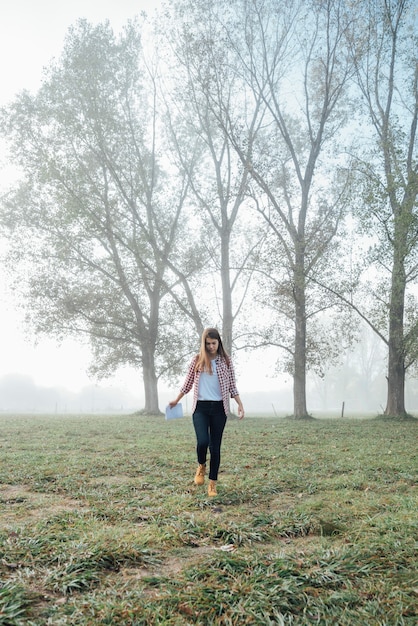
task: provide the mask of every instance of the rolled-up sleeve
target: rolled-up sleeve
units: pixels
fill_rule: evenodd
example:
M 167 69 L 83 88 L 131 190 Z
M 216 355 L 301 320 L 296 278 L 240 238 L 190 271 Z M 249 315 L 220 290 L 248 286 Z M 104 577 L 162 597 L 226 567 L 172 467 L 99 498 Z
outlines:
M 238 392 L 236 381 L 234 369 L 233 365 L 231 360 L 228 370 L 229 368 L 229 387 L 230 397 L 233 398 L 238 395 L 239 395 L 239 390 Z
M 181 393 L 185 394 L 189 393 L 192 388 L 195 381 L 195 377 L 196 373 L 195 369 L 197 356 L 196 358 L 195 356 L 190 364 L 184 383 L 180 389 Z
M 229 413 L 229 402 L 230 398 L 233 398 L 239 394 L 236 383 L 233 365 L 231 359 L 228 365 L 224 359 L 219 358 L 217 362 L 217 372 L 221 390 L 223 403 L 226 415 Z

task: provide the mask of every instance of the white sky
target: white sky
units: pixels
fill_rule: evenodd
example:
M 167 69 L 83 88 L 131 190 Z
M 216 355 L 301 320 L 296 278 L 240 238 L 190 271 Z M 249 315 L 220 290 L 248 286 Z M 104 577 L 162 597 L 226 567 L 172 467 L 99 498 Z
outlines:
M 162 4 L 160 0 L 4 0 L 0 7 L 0 49 L 1 67 L 0 90 L 0 105 L 6 104 L 22 89 L 36 90 L 40 84 L 44 67 L 48 65 L 52 58 L 60 55 L 67 30 L 78 18 L 85 18 L 94 23 L 108 19 L 116 32 L 130 19 L 143 10 L 149 13 Z M 35 347 L 35 339 L 25 336 L 21 315 L 16 308 L 5 277 L 0 268 L 0 343 L 1 349 L 0 376 L 17 373 L 31 376 L 36 383 L 43 386 L 61 386 L 75 391 L 92 382 L 85 373 L 89 363 L 89 349 L 67 340 L 60 348 L 52 341 L 41 340 Z M 247 381 L 241 370 L 240 377 L 241 387 L 254 390 L 267 390 L 277 387 L 277 382 L 268 376 L 269 363 L 249 363 Z M 114 378 L 112 383 L 142 395 L 142 382 L 137 372 L 129 370 Z M 0 153 L 0 189 L 6 188 L 12 174 Z M 254 371 L 262 372 L 258 382 L 254 384 Z
M 1 2 L 0 13 L 0 56 L 1 60 L 0 105 L 6 104 L 22 89 L 37 90 L 42 79 L 43 68 L 48 65 L 52 58 L 60 55 L 67 30 L 78 18 L 85 18 L 94 23 L 109 19 L 113 28 L 117 31 L 132 17 L 144 9 L 149 13 L 160 4 L 159 0 L 59 0 L 9 0 Z M 37 384 L 44 386 L 62 386 L 75 391 L 92 382 L 85 373 L 89 363 L 89 349 L 67 340 L 60 348 L 54 341 L 41 340 L 35 347 L 35 338 L 28 337 L 23 328 L 21 315 L 15 306 L 5 276 L 0 272 L 0 344 L 1 348 L 0 375 L 19 373 L 31 376 Z M 127 372 L 115 379 L 114 383 L 142 393 L 142 384 L 137 373 Z M 11 171 L 1 156 L 0 187 L 4 189 L 10 180 Z
M 2 61 L 1 80 L 1 101 L 11 97 L 22 88 L 32 89 L 38 87 L 42 74 L 42 70 L 54 56 L 59 56 L 67 30 L 78 18 L 86 18 L 94 23 L 108 19 L 116 32 L 131 18 L 143 10 L 150 13 L 161 4 L 161 0 L 5 0 L 1 3 L 0 14 L 0 53 Z

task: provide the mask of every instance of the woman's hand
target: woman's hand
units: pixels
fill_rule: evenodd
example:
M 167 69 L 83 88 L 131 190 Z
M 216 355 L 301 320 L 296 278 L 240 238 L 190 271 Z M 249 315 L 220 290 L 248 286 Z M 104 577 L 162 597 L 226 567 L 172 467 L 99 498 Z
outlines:
M 169 402 L 168 405 L 172 408 L 178 404 L 184 396 L 185 395 L 181 392 L 180 392 L 176 399 Z
M 245 414 L 243 405 L 241 399 L 239 395 L 235 395 L 237 396 L 234 396 L 234 400 L 235 400 L 238 406 L 238 416 L 239 420 L 242 420 L 244 418 L 244 414 Z

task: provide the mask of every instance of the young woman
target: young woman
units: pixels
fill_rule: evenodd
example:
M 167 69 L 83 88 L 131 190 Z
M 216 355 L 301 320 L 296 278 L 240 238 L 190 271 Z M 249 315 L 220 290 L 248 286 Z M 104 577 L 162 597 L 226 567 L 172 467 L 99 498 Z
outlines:
M 199 354 L 194 357 L 191 363 L 184 383 L 177 398 L 168 404 L 173 407 L 194 387 L 192 413 L 197 442 L 197 456 L 198 466 L 194 480 L 196 485 L 203 485 L 206 468 L 207 449 L 210 449 L 210 464 L 208 494 L 211 498 L 217 495 L 216 484 L 220 462 L 220 452 L 222 437 L 229 410 L 229 400 L 231 396 L 238 403 L 238 416 L 241 420 L 244 416 L 244 408 L 237 389 L 232 361 L 224 349 L 220 335 L 216 328 L 207 328 L 202 334 Z

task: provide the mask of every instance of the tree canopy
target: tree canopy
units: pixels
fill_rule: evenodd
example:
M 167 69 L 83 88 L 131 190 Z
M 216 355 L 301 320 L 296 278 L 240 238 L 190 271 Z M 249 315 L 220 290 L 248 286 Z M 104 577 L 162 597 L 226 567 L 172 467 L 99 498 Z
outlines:
M 104 377 L 127 363 L 143 373 L 146 413 L 158 414 L 158 380 L 179 376 L 205 325 L 219 325 L 228 350 L 277 347 L 277 369 L 290 372 L 294 381 L 294 417 L 309 417 L 306 382 L 308 370 L 323 372 L 352 340 L 353 313 L 368 324 L 388 348 L 388 415 L 407 416 L 404 404 L 405 375 L 417 359 L 416 285 L 417 281 L 417 41 L 412 4 L 337 0 L 279 3 L 268 0 L 197 1 L 173 0 L 151 26 L 143 18 L 128 23 L 118 36 L 108 23 L 94 25 L 82 19 L 69 29 L 60 58 L 50 64 L 37 94 L 23 92 L 2 112 L 1 127 L 23 176 L 2 200 L 1 226 L 11 243 L 9 260 L 34 332 L 88 337 L 94 353 L 93 372 Z M 361 247 L 368 252 L 353 260 L 353 251 Z

